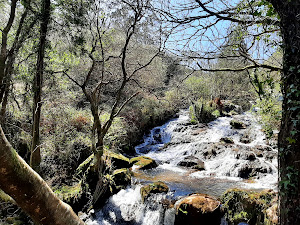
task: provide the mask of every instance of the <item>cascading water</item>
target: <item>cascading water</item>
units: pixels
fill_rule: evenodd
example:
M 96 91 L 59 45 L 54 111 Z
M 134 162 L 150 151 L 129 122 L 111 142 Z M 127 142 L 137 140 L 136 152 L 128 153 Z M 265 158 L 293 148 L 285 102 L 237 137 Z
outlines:
M 125 224 L 142 225 L 174 225 L 175 208 L 164 206 L 163 202 L 175 200 L 192 193 L 203 193 L 219 197 L 226 189 L 235 187 L 257 189 L 271 188 L 276 190 L 277 178 L 277 151 L 266 143 L 265 136 L 251 112 L 231 117 L 221 117 L 207 125 L 201 124 L 194 125 L 189 122 L 188 111 L 182 111 L 179 117 L 151 130 L 150 134 L 144 137 L 144 142 L 136 147 L 137 154 L 147 156 L 155 160 L 160 165 L 156 168 L 144 171 L 133 169 L 135 173 L 135 184 L 111 197 L 102 210 L 96 213 L 94 219 L 90 218 L 85 222 L 90 225 L 97 224 L 121 225 Z M 164 181 L 172 191 L 167 194 L 157 194 L 150 197 L 143 204 L 140 194 L 141 183 L 145 183 L 159 180 Z M 203 168 L 197 170 L 190 167 L 178 165 L 187 165 L 187 159 L 202 163 Z M 233 120 L 239 120 L 245 125 L 244 129 L 234 129 L 229 122 Z

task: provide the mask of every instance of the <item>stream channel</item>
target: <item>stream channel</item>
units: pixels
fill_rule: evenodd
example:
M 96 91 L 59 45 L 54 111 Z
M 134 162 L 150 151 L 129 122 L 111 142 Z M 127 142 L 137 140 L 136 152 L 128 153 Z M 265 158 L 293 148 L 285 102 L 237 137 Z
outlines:
M 171 120 L 163 125 L 152 129 L 149 135 L 144 137 L 144 142 L 135 148 L 137 155 L 147 156 L 155 160 L 158 164 L 158 168 L 143 171 L 133 166 L 134 176 L 132 180 L 132 185 L 112 196 L 101 210 L 85 217 L 85 222 L 89 225 L 173 225 L 175 218 L 175 208 L 166 207 L 165 202 L 173 202 L 192 193 L 205 193 L 219 198 L 228 188 L 240 188 L 261 190 L 266 189 L 276 189 L 278 177 L 277 162 L 277 150 L 267 142 L 266 138 L 254 116 L 249 112 L 229 117 L 221 117 L 208 124 L 190 124 L 188 110 L 182 110 L 176 119 Z M 169 187 L 169 192 L 165 194 L 153 194 L 143 203 L 140 193 L 140 188 L 144 185 L 155 181 L 164 181 Z M 187 159 L 204 161 L 204 170 L 197 170 L 182 166 Z M 234 129 L 230 124 L 231 120 L 240 121 L 245 125 L 243 129 Z M 224 220 L 221 224 L 227 224 Z

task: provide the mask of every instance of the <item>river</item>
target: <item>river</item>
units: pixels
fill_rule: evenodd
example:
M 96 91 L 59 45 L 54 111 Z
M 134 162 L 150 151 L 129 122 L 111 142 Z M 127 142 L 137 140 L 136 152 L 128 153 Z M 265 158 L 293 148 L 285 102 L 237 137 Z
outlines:
M 173 225 L 175 218 L 175 208 L 165 206 L 191 193 L 203 193 L 218 197 L 228 188 L 265 189 L 276 189 L 278 177 L 277 150 L 269 144 L 254 116 L 249 112 L 231 117 L 221 117 L 208 124 L 191 124 L 189 120 L 188 111 L 182 110 L 176 119 L 172 119 L 163 125 L 155 128 L 145 137 L 143 143 L 136 147 L 136 154 L 147 156 L 153 159 L 159 164 L 158 168 L 142 171 L 133 166 L 134 177 L 131 186 L 112 196 L 100 211 L 92 213 L 84 218 L 89 225 Z M 154 194 L 143 203 L 140 195 L 140 188 L 147 183 L 159 180 L 165 182 L 171 190 L 166 194 Z M 182 166 L 187 159 L 198 160 L 204 163 L 204 167 L 201 171 Z M 231 120 L 243 122 L 243 129 L 235 129 L 230 124 Z M 227 224 L 224 220 L 221 224 Z

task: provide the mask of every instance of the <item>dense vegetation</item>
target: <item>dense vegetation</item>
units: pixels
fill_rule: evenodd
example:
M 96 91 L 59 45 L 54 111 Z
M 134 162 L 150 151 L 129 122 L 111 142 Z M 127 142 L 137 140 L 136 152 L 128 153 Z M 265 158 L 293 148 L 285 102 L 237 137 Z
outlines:
M 290 30 L 285 19 L 288 11 L 281 11 L 294 6 L 296 16 L 299 9 L 299 4 L 286 2 L 282 10 L 278 1 L 240 1 L 237 6 L 223 11 L 216 6 L 212 12 L 202 1 L 195 0 L 186 5 L 169 4 L 169 8 L 154 1 L 88 1 L 13 0 L 0 2 L 1 53 L 0 58 L 0 121 L 3 132 L 1 146 L 6 150 L 9 143 L 25 161 L 33 167 L 52 189 L 60 191 L 65 186 L 79 185 L 74 175 L 79 165 L 94 153 L 93 172 L 102 175 L 90 175 L 107 181 L 113 172 L 112 168 L 106 168 L 105 150 L 134 157 L 134 148 L 149 129 L 173 117 L 179 109 L 190 107 L 191 123 L 209 122 L 223 113 L 215 99 L 219 98 L 241 106 L 245 110 L 256 109 L 265 132 L 270 138 L 278 133 L 281 117 L 282 98 L 284 103 L 283 123 L 281 135 L 281 150 L 288 149 L 285 164 L 299 145 L 297 137 L 299 137 L 299 83 L 296 78 L 299 73 L 298 64 L 291 59 L 299 53 L 290 48 L 291 43 L 299 44 L 299 36 L 293 41 L 289 42 L 285 28 Z M 282 178 L 282 190 L 291 196 L 297 196 L 299 181 L 289 181 L 291 177 L 295 178 L 298 173 L 297 166 L 291 166 L 290 171 L 282 173 L 289 179 Z M 0 190 L 1 205 L 0 222 L 6 217 L 12 216 L 10 212 L 13 200 Z M 220 37 L 216 37 L 214 31 L 207 35 L 208 29 L 223 20 L 229 29 L 227 34 L 220 32 Z M 213 39 L 200 50 L 194 47 L 197 41 L 208 41 L 205 37 Z M 280 74 L 282 70 L 285 75 L 295 77 L 280 81 Z M 195 25 L 201 18 L 208 19 L 204 26 Z M 176 35 L 182 32 L 184 38 L 176 40 Z M 191 28 L 198 30 L 201 34 L 191 32 Z M 194 9 L 199 9 L 198 15 L 194 16 Z M 282 82 L 283 98 L 281 93 L 280 82 Z M 283 36 L 278 35 L 280 28 Z M 34 222 L 40 220 L 33 217 Z M 254 48 L 259 49 L 255 54 Z M 283 69 L 281 64 L 283 55 Z

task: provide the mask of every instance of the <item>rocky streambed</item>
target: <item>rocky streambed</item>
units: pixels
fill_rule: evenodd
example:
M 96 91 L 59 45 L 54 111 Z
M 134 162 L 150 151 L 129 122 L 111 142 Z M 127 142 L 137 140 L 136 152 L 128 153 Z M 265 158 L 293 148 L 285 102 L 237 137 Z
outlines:
M 134 174 L 131 186 L 112 196 L 101 210 L 85 217 L 87 224 L 136 224 L 140 225 L 151 224 L 182 224 L 182 221 L 190 221 L 189 224 L 201 224 L 193 221 L 211 221 L 202 224 L 235 224 L 239 222 L 274 224 L 276 223 L 276 209 L 270 209 L 276 200 L 276 195 L 274 191 L 259 192 L 265 189 L 276 190 L 278 177 L 277 164 L 277 150 L 266 140 L 265 136 L 255 118 L 250 112 L 230 117 L 221 117 L 208 124 L 191 124 L 187 111 L 182 111 L 177 118 L 151 130 L 150 134 L 144 137 L 143 143 L 136 147 L 136 152 L 140 157 L 132 160 L 132 170 Z M 158 181 L 162 181 L 169 189 L 156 187 Z M 216 217 L 221 218 L 226 213 L 226 218 L 214 222 Z M 208 216 L 204 220 L 202 216 Z M 195 195 L 191 193 L 200 193 Z

